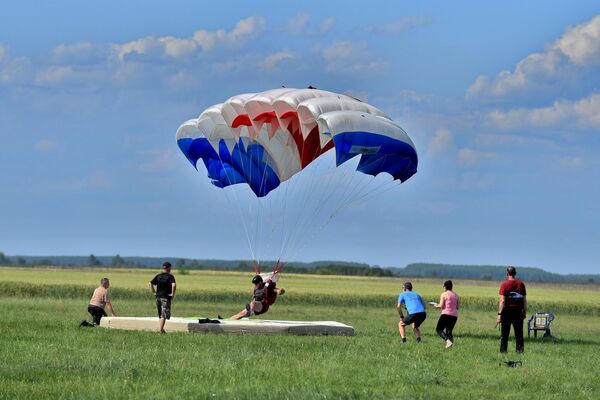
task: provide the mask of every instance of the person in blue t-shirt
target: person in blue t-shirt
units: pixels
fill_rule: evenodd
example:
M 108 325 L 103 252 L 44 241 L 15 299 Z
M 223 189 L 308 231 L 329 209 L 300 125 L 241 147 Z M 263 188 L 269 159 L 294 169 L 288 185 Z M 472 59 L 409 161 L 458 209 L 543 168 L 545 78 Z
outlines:
M 412 291 L 413 288 L 411 282 L 405 282 L 403 286 L 403 291 L 398 298 L 397 307 L 400 317 L 400 321 L 398 325 L 402 343 L 406 343 L 406 336 L 405 327 L 412 324 L 417 343 L 421 341 L 421 333 L 419 328 L 426 318 L 426 314 L 425 305 L 421 297 L 418 293 Z M 402 312 L 402 307 L 403 303 L 405 307 L 408 315 L 405 318 Z

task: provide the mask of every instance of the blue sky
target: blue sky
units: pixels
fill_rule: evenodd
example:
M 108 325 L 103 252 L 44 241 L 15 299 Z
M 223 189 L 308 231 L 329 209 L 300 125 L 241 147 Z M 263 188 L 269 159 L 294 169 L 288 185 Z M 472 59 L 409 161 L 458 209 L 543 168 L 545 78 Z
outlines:
M 419 172 L 406 183 L 344 210 L 328 225 L 301 239 L 294 260 L 341 259 L 395 267 L 418 261 L 427 262 L 528 265 L 559 272 L 600 272 L 600 157 L 600 3 L 592 1 L 507 1 L 495 4 L 472 1 L 442 2 L 346 2 L 236 2 L 210 3 L 193 1 L 134 2 L 22 1 L 3 6 L 0 27 L 0 250 L 8 254 L 54 255 L 111 254 L 211 258 L 250 258 L 238 214 L 179 153 L 173 136 L 180 123 L 234 94 L 273 88 L 314 86 L 359 97 L 389 113 L 413 138 L 420 156 Z

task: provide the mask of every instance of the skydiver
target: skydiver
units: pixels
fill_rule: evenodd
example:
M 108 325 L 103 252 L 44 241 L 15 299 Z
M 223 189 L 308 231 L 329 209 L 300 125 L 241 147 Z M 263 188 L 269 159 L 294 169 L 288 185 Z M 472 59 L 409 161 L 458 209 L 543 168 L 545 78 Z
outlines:
M 228 319 L 233 320 L 238 320 L 245 317 L 249 317 L 253 315 L 260 315 L 266 313 L 271 305 L 275 303 L 278 295 L 283 295 L 286 291 L 282 288 L 277 288 L 274 278 L 272 273 L 266 276 L 266 283 L 261 275 L 257 275 L 253 277 L 252 282 L 255 285 L 253 295 L 253 299 L 244 307 L 246 308 Z

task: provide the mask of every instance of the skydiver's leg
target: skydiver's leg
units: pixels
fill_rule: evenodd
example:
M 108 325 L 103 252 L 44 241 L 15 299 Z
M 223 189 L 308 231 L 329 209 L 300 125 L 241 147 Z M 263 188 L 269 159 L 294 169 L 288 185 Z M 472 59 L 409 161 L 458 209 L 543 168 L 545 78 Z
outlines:
M 238 320 L 245 317 L 250 317 L 250 316 L 255 314 L 255 312 L 260 312 L 262 309 L 262 305 L 261 303 L 256 301 L 252 301 L 252 302 L 246 305 L 245 309 L 236 314 L 229 318 L 231 320 Z

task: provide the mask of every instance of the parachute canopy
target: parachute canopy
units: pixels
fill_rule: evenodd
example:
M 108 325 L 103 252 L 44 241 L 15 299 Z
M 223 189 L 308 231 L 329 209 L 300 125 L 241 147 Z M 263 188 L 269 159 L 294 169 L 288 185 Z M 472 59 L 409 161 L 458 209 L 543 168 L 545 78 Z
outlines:
M 301 171 L 322 154 L 334 148 L 337 166 L 357 156 L 361 157 L 357 167 L 357 171 L 374 176 L 384 172 L 403 182 L 417 172 L 418 159 L 414 144 L 403 129 L 380 110 L 373 106 L 348 96 L 323 90 L 282 88 L 258 93 L 250 93 L 233 96 L 223 103 L 212 106 L 202 112 L 198 118 L 188 120 L 179 127 L 176 136 L 179 148 L 196 169 L 200 158 L 208 170 L 208 175 L 214 185 L 221 188 L 240 183 L 246 183 L 258 197 L 263 197 L 282 183 Z

